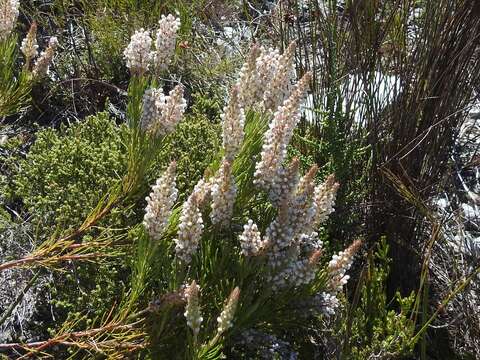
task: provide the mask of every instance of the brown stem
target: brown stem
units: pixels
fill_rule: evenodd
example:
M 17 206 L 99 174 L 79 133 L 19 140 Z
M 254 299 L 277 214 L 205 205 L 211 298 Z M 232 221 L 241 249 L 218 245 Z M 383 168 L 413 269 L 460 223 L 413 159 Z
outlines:
M 115 323 L 98 328 L 87 330 L 73 332 L 64 334 L 48 340 L 25 343 L 8 343 L 0 344 L 0 350 L 23 349 L 31 349 L 36 352 L 41 351 L 51 346 L 59 344 L 64 345 L 69 345 L 76 346 L 75 340 L 87 337 L 91 337 L 100 334 L 110 331 L 129 330 L 133 329 L 144 321 L 144 317 L 132 323 L 125 325 L 120 325 Z M 144 310 L 136 314 L 137 317 L 143 315 L 149 310 Z M 26 356 L 32 356 L 33 352 L 25 355 Z
M 6 262 L 7 263 L 0 264 L 0 271 L 1 271 L 12 268 L 12 267 L 16 267 L 29 263 L 33 262 L 37 260 L 37 257 L 33 256 L 29 256 L 24 258 L 10 261 Z
M 7 262 L 0 265 L 0 272 L 11 268 L 18 267 L 28 264 L 35 263 L 46 263 L 54 261 L 56 262 L 81 260 L 100 257 L 108 255 L 100 253 L 91 253 L 89 254 L 69 255 L 65 255 L 56 257 L 54 256 L 50 257 L 44 256 L 30 256 L 20 259 Z

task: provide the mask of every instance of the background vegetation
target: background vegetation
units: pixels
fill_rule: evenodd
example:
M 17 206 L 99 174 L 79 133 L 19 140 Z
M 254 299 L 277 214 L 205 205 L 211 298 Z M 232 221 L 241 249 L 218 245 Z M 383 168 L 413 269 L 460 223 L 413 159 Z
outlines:
M 252 41 L 283 49 L 294 39 L 297 43 L 295 57 L 297 79 L 310 70 L 313 75 L 301 122 L 288 149 L 289 158 L 299 157 L 303 173 L 313 164 L 319 165 L 318 182 L 333 171 L 341 185 L 334 213 L 319 231 L 326 259 L 358 238 L 365 242 L 349 273 L 352 278 L 340 299 L 341 307 L 334 315 L 310 317 L 305 326 L 276 323 L 274 314 L 266 314 L 264 325 L 246 327 L 200 357 L 216 358 L 223 352 L 228 358 L 303 359 L 477 359 L 480 352 L 478 305 L 479 268 L 479 205 L 478 118 L 471 120 L 472 105 L 478 100 L 480 8 L 475 1 L 422 0 L 306 1 L 287 0 L 276 3 L 251 1 L 152 1 L 108 0 L 68 2 L 20 1 L 20 15 L 13 35 L 0 43 L 0 262 L 4 264 L 34 255 L 36 262 L 2 270 L 0 277 L 6 288 L 0 292 L 0 352 L 11 358 L 42 355 L 22 345 L 98 328 L 131 324 L 136 313 L 158 301 L 175 303 L 175 298 L 158 297 L 154 291 L 169 280 L 161 277 L 169 260 L 167 248 L 155 248 L 156 266 L 140 229 L 150 187 L 174 158 L 177 163 L 178 204 L 185 202 L 199 179 L 217 169 L 222 146 L 220 115 L 228 93 Z M 134 88 L 122 54 L 135 29 L 154 29 L 161 15 L 175 12 L 181 21 L 173 62 L 159 80 L 167 92 L 179 81 L 183 84 L 188 105 L 184 119 L 141 164 L 139 180 L 133 174 L 129 106 L 139 106 L 139 90 Z M 186 338 L 187 327 L 162 332 L 151 325 L 167 319 L 153 316 L 147 320 L 147 335 L 122 328 L 107 334 L 91 334 L 73 346 L 55 346 L 44 350 L 56 358 L 93 358 L 92 342 L 105 344 L 98 356 L 123 358 L 125 350 L 108 342 L 115 339 L 132 347 L 140 358 L 161 358 L 166 350 L 179 357 L 177 337 Z M 57 36 L 60 44 L 46 79 L 34 82 L 22 65 L 19 45 L 34 20 L 38 25 L 38 44 L 44 48 L 50 36 Z M 205 313 L 219 314 L 231 283 L 219 281 L 218 289 L 203 292 Z M 140 338 L 157 339 L 166 335 L 171 346 L 142 349 Z M 259 151 L 259 141 L 243 161 L 251 166 Z M 263 229 L 273 217 L 270 207 L 255 209 L 265 213 Z M 183 311 L 177 309 L 172 322 L 184 322 Z M 224 263 L 220 269 L 232 270 Z

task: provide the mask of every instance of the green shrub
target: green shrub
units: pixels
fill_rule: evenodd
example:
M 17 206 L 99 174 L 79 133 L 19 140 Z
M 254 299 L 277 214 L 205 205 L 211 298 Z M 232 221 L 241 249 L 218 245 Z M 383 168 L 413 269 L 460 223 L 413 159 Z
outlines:
M 16 195 L 20 197 L 28 210 L 36 219 L 41 220 L 47 225 L 61 227 L 65 230 L 79 225 L 110 187 L 119 179 L 126 170 L 126 154 L 122 140 L 120 127 L 104 112 L 69 127 L 62 127 L 59 132 L 52 129 L 41 130 L 38 135 L 26 158 L 20 163 L 18 173 L 15 177 Z
M 112 186 L 118 182 L 126 171 L 126 164 L 127 155 L 122 136 L 124 125 L 119 126 L 105 113 L 99 113 L 80 122 L 56 130 L 51 128 L 40 130 L 25 159 L 21 160 L 13 175 L 13 184 L 9 185 L 31 215 L 34 223 L 41 226 L 40 237 L 47 237 L 56 227 L 67 233 L 69 229 L 77 228 Z M 49 285 L 49 291 L 52 298 L 50 302 L 50 309 L 47 313 L 41 306 L 38 310 L 39 321 L 54 334 L 65 321 L 74 321 L 79 326 L 86 326 L 94 319 L 107 311 L 122 292 L 122 284 L 126 278 L 125 272 L 126 260 L 115 257 L 109 261 L 83 262 L 66 267 L 62 273 L 52 273 L 52 280 Z M 126 217 L 135 215 L 131 209 L 119 208 L 114 210 L 108 220 L 109 224 L 124 224 Z M 86 242 L 96 239 L 86 235 L 82 240 Z M 55 314 L 52 319 L 49 314 Z
M 124 257 L 116 257 L 106 261 L 96 261 L 95 263 L 81 262 L 67 269 L 62 273 L 52 273 L 54 280 L 48 285 L 52 299 L 48 302 L 55 317 L 48 316 L 43 319 L 45 328 L 47 325 L 53 334 L 61 328 L 62 324 L 71 322 L 75 323 L 75 328 L 80 329 L 90 325 L 92 321 L 107 313 L 115 303 L 121 300 L 121 295 L 126 289 L 128 262 Z

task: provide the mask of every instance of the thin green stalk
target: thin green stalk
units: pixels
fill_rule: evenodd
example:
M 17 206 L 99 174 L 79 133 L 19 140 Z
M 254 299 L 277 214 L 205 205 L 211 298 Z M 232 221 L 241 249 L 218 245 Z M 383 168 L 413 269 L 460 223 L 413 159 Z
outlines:
M 428 315 L 428 311 L 429 289 L 429 276 L 427 271 L 425 279 L 425 283 L 423 287 L 422 309 L 422 326 L 426 323 Z M 426 349 L 427 351 L 427 343 L 426 332 L 422 335 L 421 346 L 421 351 L 420 356 L 422 360 L 426 360 L 427 358 Z
M 439 313 L 443 311 L 443 310 L 448 304 L 454 298 L 465 289 L 470 282 L 480 273 L 480 267 L 479 267 L 473 272 L 458 285 L 456 289 L 449 293 L 448 295 L 437 308 L 430 318 L 424 323 L 422 327 L 414 337 L 412 340 L 412 344 L 415 344 L 423 334 L 428 328 L 431 323 L 435 320 Z

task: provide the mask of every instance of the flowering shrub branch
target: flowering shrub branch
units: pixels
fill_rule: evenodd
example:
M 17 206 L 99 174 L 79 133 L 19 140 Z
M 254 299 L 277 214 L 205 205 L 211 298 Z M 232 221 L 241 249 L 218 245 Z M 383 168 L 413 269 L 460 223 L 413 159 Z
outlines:
M 33 22 L 26 36 L 22 41 L 19 48 L 17 42 L 17 37 L 14 31 L 19 13 L 19 0 L 0 0 L 0 117 L 11 115 L 19 112 L 28 105 L 29 97 L 32 86 L 44 79 L 48 72 L 49 67 L 53 60 L 58 43 L 57 37 L 51 37 L 45 50 L 38 57 L 38 50 L 39 46 L 36 39 L 37 31 L 37 24 Z M 17 69 L 18 51 L 19 49 L 24 57 L 24 65 L 19 72 Z
M 129 311 L 135 311 L 135 303 L 148 292 L 172 299 L 177 296 L 184 301 L 175 301 L 175 307 L 160 303 L 154 316 L 162 325 L 149 327 L 153 342 L 160 341 L 161 347 L 174 349 L 186 348 L 187 357 L 195 359 L 218 355 L 235 334 L 259 327 L 280 326 L 287 312 L 298 312 L 298 300 L 309 304 L 308 314 L 332 315 L 338 306 L 337 296 L 349 278 L 346 274 L 361 243 L 357 241 L 344 252 L 333 258 L 328 267 L 322 267 L 322 243 L 315 232 L 333 210 L 338 185 L 332 174 L 320 185 L 315 184 L 316 165 L 301 177 L 297 158 L 285 165 L 287 146 L 300 117 L 300 105 L 309 85 L 310 75 L 306 73 L 297 84 L 284 84 L 292 79 L 291 69 L 294 44 L 283 54 L 253 46 L 236 84 L 232 89 L 223 116 L 223 150 L 182 206 L 173 205 L 169 195 L 155 195 L 159 188 L 171 195 L 175 183 L 170 166 L 157 182 L 148 201 L 145 218 L 154 219 L 152 209 L 162 209 L 161 214 L 172 213 L 166 227 L 165 215 L 159 216 L 158 231 L 147 220 L 138 244 L 136 266 L 132 281 L 132 291 L 127 301 Z M 267 61 L 273 62 L 271 72 L 275 74 L 272 81 L 278 84 L 268 96 L 263 94 L 260 88 L 251 91 L 254 80 L 263 72 Z M 166 342 L 161 339 L 171 333 L 185 332 L 188 340 L 180 346 L 181 340 Z M 175 309 L 183 303 L 185 320 L 184 327 L 178 322 Z M 146 118 L 156 112 L 150 105 L 142 107 Z M 150 92 L 144 104 L 153 104 Z M 258 159 L 255 164 L 250 159 Z

